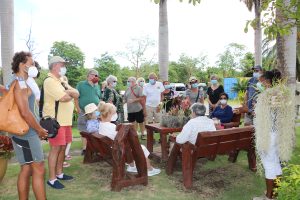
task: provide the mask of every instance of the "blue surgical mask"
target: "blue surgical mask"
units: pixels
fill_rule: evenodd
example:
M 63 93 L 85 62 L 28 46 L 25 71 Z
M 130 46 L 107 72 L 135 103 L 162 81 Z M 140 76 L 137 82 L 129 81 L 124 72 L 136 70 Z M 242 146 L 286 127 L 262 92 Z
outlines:
M 140 82 L 139 84 L 142 88 L 144 86 L 144 82 Z
M 154 85 L 156 81 L 155 79 L 149 79 L 149 83 L 152 85 Z
M 194 83 L 190 86 L 193 88 L 197 88 L 198 87 L 198 83 Z
M 164 85 L 164 88 L 167 89 L 171 89 L 173 87 L 170 85 Z
M 211 84 L 215 85 L 216 84 L 219 82 L 216 80 L 211 80 Z
M 254 72 L 253 75 L 253 77 L 258 79 L 261 75 L 259 72 Z
M 127 82 L 127 87 L 131 87 L 131 82 Z
M 117 84 L 117 82 L 113 82 L 112 85 L 113 88 L 115 88 Z
M 99 117 L 101 113 L 99 111 L 95 111 L 95 114 L 97 118 Z
M 67 71 L 66 67 L 61 67 L 60 70 L 59 75 L 61 76 L 65 76 L 65 75 Z
M 261 92 L 265 90 L 265 89 L 264 85 L 260 82 L 257 82 L 256 86 L 259 91 Z

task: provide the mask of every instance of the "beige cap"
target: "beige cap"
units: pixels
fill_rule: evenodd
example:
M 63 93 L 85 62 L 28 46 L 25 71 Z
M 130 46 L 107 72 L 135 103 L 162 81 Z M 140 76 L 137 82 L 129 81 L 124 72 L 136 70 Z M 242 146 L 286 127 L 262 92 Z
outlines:
M 97 110 L 98 109 L 96 105 L 93 103 L 89 103 L 91 104 L 86 105 L 84 109 L 85 109 L 85 114 L 84 115 L 91 113 Z
M 194 76 L 192 76 L 189 78 L 189 82 L 191 82 L 192 80 L 196 80 L 198 79 Z
M 49 67 L 51 64 L 58 63 L 66 63 L 66 62 L 62 57 L 58 56 L 54 56 L 50 58 L 49 63 Z

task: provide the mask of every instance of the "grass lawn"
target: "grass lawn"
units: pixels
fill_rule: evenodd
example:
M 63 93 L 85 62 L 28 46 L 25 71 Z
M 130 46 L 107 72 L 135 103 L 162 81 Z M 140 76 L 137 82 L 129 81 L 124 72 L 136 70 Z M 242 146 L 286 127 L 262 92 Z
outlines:
M 54 190 L 46 186 L 48 200 L 55 200 L 59 199 L 66 200 L 76 200 L 87 199 L 91 200 L 110 199 L 127 200 L 125 199 L 162 200 L 168 199 L 173 200 L 180 199 L 191 200 L 195 199 L 200 200 L 249 200 L 256 196 L 261 195 L 265 189 L 264 178 L 248 170 L 246 153 L 240 153 L 237 163 L 229 163 L 226 156 L 218 156 L 215 161 L 209 161 L 205 159 L 199 159 L 194 173 L 193 188 L 190 190 L 185 190 L 182 184 L 182 175 L 179 163 L 177 168 L 172 176 L 167 176 L 164 170 L 164 164 L 157 163 L 153 162 L 153 165 L 162 168 L 162 174 L 153 177 L 149 177 L 149 181 L 148 186 L 135 186 L 123 189 L 121 192 L 110 192 L 110 186 L 112 169 L 107 163 L 82 164 L 82 156 L 74 156 L 70 162 L 71 166 L 64 171 L 74 176 L 76 180 L 65 183 L 66 188 L 60 191 Z M 18 198 L 16 185 L 19 168 L 18 163 L 10 163 L 6 175 L 0 188 L 0 200 L 14 200 Z M 297 128 L 297 144 L 291 162 L 295 164 L 300 164 L 300 128 Z M 81 143 L 79 139 L 72 144 L 72 151 L 81 149 Z M 44 151 L 48 151 L 48 144 L 44 144 Z M 30 193 L 30 199 L 34 199 L 32 191 Z M 49 177 L 46 174 L 46 179 Z

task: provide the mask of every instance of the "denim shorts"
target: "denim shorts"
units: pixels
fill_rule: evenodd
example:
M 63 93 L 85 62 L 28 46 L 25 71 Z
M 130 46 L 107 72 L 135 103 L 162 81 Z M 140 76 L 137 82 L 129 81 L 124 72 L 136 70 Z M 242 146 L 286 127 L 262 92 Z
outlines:
M 16 156 L 17 159 L 20 164 L 20 165 L 29 164 L 33 162 L 40 162 L 44 161 L 44 158 L 43 151 L 40 139 L 37 134 L 27 137 L 20 137 L 12 136 L 13 145 Z

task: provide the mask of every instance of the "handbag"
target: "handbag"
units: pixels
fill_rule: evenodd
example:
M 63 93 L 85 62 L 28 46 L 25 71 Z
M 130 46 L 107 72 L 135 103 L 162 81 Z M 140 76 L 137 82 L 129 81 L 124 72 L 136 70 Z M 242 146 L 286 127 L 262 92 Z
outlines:
M 11 85 L 9 90 L 4 96 L 0 97 L 0 111 L 1 109 L 0 118 L 0 130 L 3 131 L 20 136 L 22 136 L 26 134 L 29 130 L 29 126 L 26 122 L 22 117 L 19 110 L 18 106 L 15 101 L 14 93 L 14 89 L 17 82 L 18 81 L 14 81 Z
M 42 116 L 44 101 L 44 89 L 42 85 L 41 91 L 39 105 L 39 114 L 41 119 L 40 121 L 40 125 L 45 129 L 48 131 L 48 138 L 55 138 L 58 133 L 58 129 L 60 128 L 60 125 L 56 119 L 57 119 L 57 115 L 59 103 L 59 101 L 55 101 L 55 118 L 53 118 L 50 116 Z M 47 78 L 49 78 L 48 76 Z

